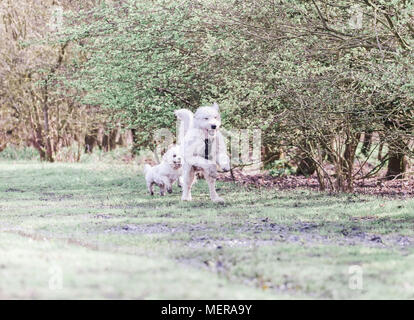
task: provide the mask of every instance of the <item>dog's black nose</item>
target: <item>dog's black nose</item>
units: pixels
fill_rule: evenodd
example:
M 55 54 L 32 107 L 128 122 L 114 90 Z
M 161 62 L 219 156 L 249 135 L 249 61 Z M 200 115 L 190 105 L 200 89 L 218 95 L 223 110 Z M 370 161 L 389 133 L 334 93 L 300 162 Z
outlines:
M 212 130 L 213 129 L 216 129 L 218 127 L 215 125 L 211 125 Z

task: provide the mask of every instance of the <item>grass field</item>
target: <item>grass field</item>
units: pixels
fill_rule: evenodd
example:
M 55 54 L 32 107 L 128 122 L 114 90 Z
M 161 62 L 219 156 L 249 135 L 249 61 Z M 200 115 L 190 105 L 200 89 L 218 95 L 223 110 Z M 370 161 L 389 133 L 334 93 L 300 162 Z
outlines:
M 148 196 L 140 170 L 134 166 L 98 163 L 70 164 L 59 163 L 49 164 L 32 161 L 3 161 L 0 166 L 0 298 L 43 298 L 170 299 L 311 299 L 414 298 L 414 199 L 390 199 L 353 195 L 330 195 L 303 190 L 287 191 L 242 188 L 230 183 L 218 183 L 219 193 L 227 200 L 224 205 L 209 202 L 205 181 L 198 181 L 190 204 L 179 202 L 180 192 L 176 186 L 173 193 L 162 198 Z

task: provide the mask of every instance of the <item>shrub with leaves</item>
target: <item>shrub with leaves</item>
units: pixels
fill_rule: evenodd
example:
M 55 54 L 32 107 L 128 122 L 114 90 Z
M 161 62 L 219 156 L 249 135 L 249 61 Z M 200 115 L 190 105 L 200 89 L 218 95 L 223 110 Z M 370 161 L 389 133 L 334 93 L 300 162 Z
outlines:
M 362 166 L 368 161 L 372 150 L 388 143 L 388 153 L 379 166 L 388 165 L 389 176 L 394 177 L 404 173 L 408 157 L 412 155 L 413 121 L 413 66 L 414 26 L 412 4 L 405 1 L 309 1 L 225 0 L 174 1 L 162 0 L 149 1 L 125 0 L 101 5 L 92 9 L 83 10 L 71 17 L 69 25 L 61 36 L 61 41 L 75 41 L 80 55 L 86 58 L 74 61 L 74 70 L 68 76 L 68 83 L 79 90 L 85 103 L 99 105 L 113 112 L 115 122 L 120 122 L 134 130 L 136 146 L 154 148 L 153 134 L 156 129 L 164 128 L 175 129 L 174 109 L 185 107 L 193 109 L 216 100 L 222 107 L 223 123 L 226 128 L 261 128 L 263 137 L 262 154 L 265 162 L 269 163 L 285 155 L 301 164 L 304 160 L 318 176 L 321 187 L 351 192 L 354 179 L 362 178 L 360 168 L 355 168 L 355 154 L 362 137 L 366 140 L 365 159 L 360 162 Z M 381 137 L 378 141 L 370 141 L 369 136 Z M 379 170 L 374 167 L 372 174 Z

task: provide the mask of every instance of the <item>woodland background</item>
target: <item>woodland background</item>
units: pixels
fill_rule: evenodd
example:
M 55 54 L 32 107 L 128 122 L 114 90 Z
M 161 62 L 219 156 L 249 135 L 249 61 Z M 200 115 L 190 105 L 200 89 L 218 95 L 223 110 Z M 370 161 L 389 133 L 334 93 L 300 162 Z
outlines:
M 174 110 L 180 108 L 194 109 L 214 101 L 220 103 L 224 127 L 230 129 L 262 129 L 262 167 L 274 176 L 298 174 L 317 178 L 319 189 L 353 192 L 355 182 L 365 179 L 408 179 L 412 174 L 414 111 L 414 1 L 392 0 L 335 1 L 219 0 L 168 1 L 164 0 L 76 1 L 0 0 L 0 149 L 4 155 L 11 150 L 34 151 L 42 161 L 79 161 L 84 153 L 90 153 L 99 148 L 105 153 L 123 146 L 133 156 L 146 149 L 155 150 L 154 131 L 161 128 L 175 129 Z

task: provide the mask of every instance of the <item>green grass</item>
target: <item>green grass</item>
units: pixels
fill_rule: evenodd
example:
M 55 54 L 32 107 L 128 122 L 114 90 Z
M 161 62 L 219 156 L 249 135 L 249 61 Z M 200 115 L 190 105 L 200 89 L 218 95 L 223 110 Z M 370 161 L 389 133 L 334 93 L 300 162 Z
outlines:
M 0 298 L 59 298 L 218 299 L 359 299 L 363 298 L 382 299 L 414 299 L 414 199 L 391 199 L 354 195 L 330 195 L 303 190 L 287 191 L 242 188 L 230 183 L 218 183 L 219 193 L 228 201 L 223 205 L 209 202 L 205 181 L 199 181 L 195 186 L 192 203 L 180 203 L 180 191 L 176 186 L 172 195 L 150 197 L 147 193 L 142 175 L 136 166 L 94 162 L 77 164 L 1 161 L 0 167 Z M 350 266 L 361 266 L 363 283 L 362 290 L 350 289 Z

